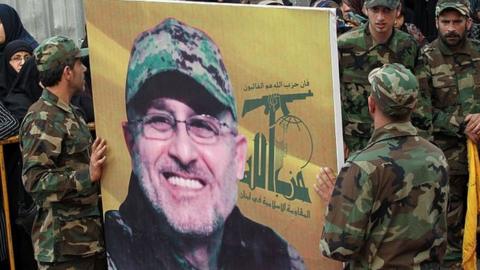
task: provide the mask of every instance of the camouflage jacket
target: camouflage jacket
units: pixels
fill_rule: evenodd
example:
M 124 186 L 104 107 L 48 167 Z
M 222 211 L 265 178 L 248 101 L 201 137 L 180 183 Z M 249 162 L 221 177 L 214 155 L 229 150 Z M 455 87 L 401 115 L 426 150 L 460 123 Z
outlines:
M 23 158 L 23 181 L 26 189 L 32 196 L 39 209 L 32 230 L 32 240 L 37 261 L 46 262 L 70 261 L 77 256 L 87 256 L 103 251 L 103 235 L 99 207 L 99 184 L 90 182 L 89 169 L 90 149 L 92 138 L 87 126 L 76 107 L 67 105 L 61 101 L 53 94 L 45 89 L 40 99 L 31 106 L 21 125 L 20 132 L 21 145 Z
M 339 61 L 341 87 L 342 109 L 344 140 L 350 151 L 352 153 L 365 147 L 372 133 L 373 129 L 372 121 L 368 112 L 368 104 L 367 100 L 371 91 L 371 87 L 368 81 L 368 75 L 370 71 L 387 63 L 400 63 L 413 71 L 416 64 L 419 49 L 415 40 L 409 35 L 396 29 L 386 44 L 375 44 L 368 27 L 367 23 L 342 35 L 338 39 Z M 419 128 L 422 132 L 421 136 L 428 137 L 431 125 L 431 113 L 424 111 L 425 106 L 421 94 L 412 120 L 415 126 Z
M 480 113 L 480 42 L 468 39 L 463 47 L 453 52 L 440 39 L 436 40 L 422 48 L 417 76 L 419 80 L 420 88 L 429 94 L 431 99 L 433 120 L 433 133 L 434 141 L 444 152 L 449 164 L 451 175 L 468 175 L 467 162 L 466 139 L 464 133 L 464 118 L 467 114 Z
M 426 264 L 437 264 L 443 257 L 446 247 L 446 214 L 448 191 L 448 166 L 441 150 L 418 135 L 412 124 L 408 123 L 392 123 L 375 130 L 366 148 L 352 155 L 338 175 L 332 197 L 327 209 L 323 233 L 320 244 L 323 254 L 334 259 L 349 262 L 350 269 L 419 269 Z

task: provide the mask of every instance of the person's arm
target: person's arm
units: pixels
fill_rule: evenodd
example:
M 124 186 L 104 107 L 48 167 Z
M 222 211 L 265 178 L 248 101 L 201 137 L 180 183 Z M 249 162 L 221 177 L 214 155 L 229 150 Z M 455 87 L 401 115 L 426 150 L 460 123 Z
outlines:
M 36 201 L 40 203 L 61 201 L 85 190 L 89 190 L 95 181 L 99 181 L 105 158 L 106 145 L 104 141 L 97 138 L 96 142 L 92 148 L 92 156 L 89 163 L 80 163 L 76 164 L 76 169 L 72 169 L 69 165 L 59 161 L 63 146 L 62 142 L 66 133 L 65 129 L 60 124 L 54 126 L 51 121 L 43 119 L 31 119 L 31 115 L 27 115 L 20 132 L 23 161 L 23 181 L 26 189 Z
M 440 109 L 433 106 L 432 101 L 434 98 L 434 89 L 432 81 L 432 71 L 429 62 L 432 61 L 426 53 L 421 53 L 421 67 L 416 71 L 417 78 L 419 82 L 420 92 L 424 95 L 428 96 L 432 109 L 432 124 L 433 128 L 432 131 L 441 133 L 448 136 L 459 137 L 463 137 L 464 128 L 465 128 L 464 123 L 465 117 L 458 112 L 456 106 L 452 106 Z
M 342 169 L 337 177 L 334 190 L 328 206 L 320 245 L 323 255 L 339 261 L 348 261 L 354 259 L 365 243 L 365 239 L 369 232 L 369 226 L 370 214 L 373 204 L 373 187 L 368 174 L 357 165 L 352 163 L 348 163 Z
M 7 138 L 17 133 L 18 133 L 19 123 L 5 107 L 0 101 L 0 140 L 3 139 Z
M 428 140 L 432 140 L 433 122 L 432 110 L 431 95 L 431 89 L 429 80 L 431 79 L 431 74 L 427 64 L 426 60 L 421 53 L 418 59 L 417 64 L 415 68 L 415 74 L 419 83 L 419 88 L 416 105 L 415 109 L 412 114 L 412 123 L 417 129 L 419 135 Z
M 432 108 L 434 131 L 441 133 L 445 135 L 459 137 L 457 138 L 463 137 L 465 126 L 465 117 L 461 115 L 457 112 L 453 110 L 455 107 L 449 107 L 444 110 L 436 108 Z

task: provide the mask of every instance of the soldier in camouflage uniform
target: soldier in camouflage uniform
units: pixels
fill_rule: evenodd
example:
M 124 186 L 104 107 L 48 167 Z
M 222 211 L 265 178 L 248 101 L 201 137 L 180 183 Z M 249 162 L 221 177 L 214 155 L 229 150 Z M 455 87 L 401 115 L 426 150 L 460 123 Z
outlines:
M 369 22 L 342 35 L 338 39 L 339 61 L 341 89 L 344 142 L 350 153 L 361 149 L 365 147 L 373 131 L 372 122 L 368 113 L 367 99 L 370 93 L 371 88 L 367 78 L 370 71 L 387 63 L 401 63 L 412 71 L 415 66 L 419 48 L 413 37 L 408 34 L 393 28 L 394 21 L 400 11 L 400 0 L 367 0 L 364 4 L 369 18 Z M 413 123 L 419 130 L 424 137 L 429 137 L 431 125 L 431 114 L 425 110 L 425 102 L 421 94 L 418 99 L 417 107 L 412 119 Z
M 416 78 L 410 71 L 400 64 L 387 64 L 380 68 L 374 69 L 369 76 L 372 87 L 371 95 L 368 100 L 368 108 L 374 122 L 375 129 L 369 142 L 365 148 L 351 155 L 337 177 L 326 215 L 320 247 L 324 255 L 337 260 L 348 262 L 347 269 L 438 269 L 446 248 L 446 213 L 448 193 L 448 167 L 445 157 L 440 149 L 418 135 L 417 131 L 409 120 L 418 95 L 418 84 Z M 335 181 L 334 175 L 332 179 L 321 173 L 320 181 Z
M 106 269 L 106 264 L 101 217 L 99 206 L 99 183 L 105 158 L 106 145 L 104 140 L 97 138 L 93 144 L 89 130 L 77 107 L 69 103 L 73 95 L 84 90 L 84 73 L 86 69 L 81 62 L 80 58 L 88 54 L 88 49 L 79 49 L 71 39 L 59 35 L 47 39 L 40 44 L 34 52 L 41 83 L 45 87 L 39 100 L 31 106 L 21 125 L 20 131 L 21 147 L 23 158 L 23 180 L 26 190 L 30 193 L 38 207 L 38 212 L 32 230 L 32 240 L 39 269 Z
M 271 229 L 246 218 L 236 206 L 238 179 L 243 178 L 246 150 L 246 138 L 238 133 L 236 107 L 232 86 L 217 45 L 203 32 L 171 18 L 165 20 L 153 28 L 140 34 L 133 46 L 127 73 L 126 94 L 127 122 L 123 125 L 126 142 L 132 158 L 132 171 L 127 197 L 118 210 L 108 211 L 105 216 L 106 239 L 110 269 L 145 270 L 167 269 L 178 270 L 209 269 L 286 269 L 303 269 L 304 265 L 298 253 L 284 240 Z
M 476 128 L 480 119 L 480 58 L 480 42 L 465 38 L 472 21 L 469 17 L 469 2 L 465 0 L 439 0 L 436 7 L 437 25 L 439 32 L 439 37 L 421 50 L 420 67 L 418 74 L 420 87 L 431 95 L 431 101 L 433 120 L 433 133 L 434 143 L 443 150 L 449 164 L 450 170 L 449 174 L 450 194 L 448 210 L 448 240 L 447 253 L 445 257 L 447 267 L 457 262 L 456 268 L 460 268 L 462 249 L 462 232 L 464 225 L 466 206 L 468 174 L 466 140 L 467 136 L 478 143 L 478 134 L 480 128 Z

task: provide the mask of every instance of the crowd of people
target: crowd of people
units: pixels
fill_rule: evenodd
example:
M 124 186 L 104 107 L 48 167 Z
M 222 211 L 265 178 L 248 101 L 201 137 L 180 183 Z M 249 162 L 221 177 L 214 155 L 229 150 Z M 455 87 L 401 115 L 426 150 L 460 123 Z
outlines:
M 40 45 L 24 27 L 17 11 L 7 4 L 0 4 L 0 139 L 5 139 L 19 134 L 19 127 L 30 106 L 42 96 L 43 88 L 41 78 L 34 55 L 34 50 Z M 37 269 L 32 243 L 31 230 L 37 210 L 36 204 L 32 198 L 32 194 L 26 191 L 22 182 L 22 157 L 18 142 L 4 145 L 5 168 L 8 181 L 8 188 L 11 226 L 14 246 L 15 264 L 17 269 Z M 79 91 L 72 99 L 72 103 L 78 106 L 80 116 L 90 122 L 93 122 L 93 105 L 90 87 L 87 87 L 87 91 Z M 7 269 L 9 264 L 7 248 L 6 225 L 2 201 L 2 209 L 0 216 L 0 269 Z
M 463 246 L 466 215 L 469 174 L 467 151 L 467 142 L 477 145 L 479 141 L 480 122 L 479 91 L 480 44 L 471 30 L 475 26 L 476 10 L 472 10 L 473 5 L 467 0 L 439 0 L 433 10 L 439 37 L 422 46 L 419 38 L 408 31 L 399 31 L 395 26 L 401 12 L 401 2 L 396 0 L 368 0 L 363 3 L 363 12 L 369 20 L 341 35 L 338 39 L 344 141 L 347 162 L 337 175 L 329 168 L 322 168 L 319 173 L 317 191 L 324 200 L 329 202 L 321 244 L 323 255 L 346 262 L 350 269 L 464 269 L 476 269 L 475 252 L 466 253 Z M 414 95 L 415 106 L 410 106 Z M 411 84 L 413 73 L 417 78 Z M 477 219 L 476 214 L 470 218 Z
M 342 107 L 343 135 L 346 162 L 337 175 L 331 168 L 321 168 L 316 187 L 317 192 L 328 205 L 319 251 L 328 257 L 345 262 L 345 269 L 460 269 L 473 263 L 462 255 L 463 233 L 467 206 L 468 176 L 467 140 L 477 145 L 480 141 L 480 38 L 480 4 L 475 0 L 410 1 L 406 0 L 319 0 L 311 2 L 311 6 L 336 8 Z M 20 143 L 6 145 L 6 173 L 9 180 L 9 198 L 17 269 L 107 269 L 107 258 L 105 254 L 99 183 L 106 160 L 106 142 L 99 138 L 94 139 L 86 123 L 94 121 L 91 88 L 89 77 L 87 42 L 78 48 L 69 37 L 55 36 L 38 43 L 24 27 L 16 11 L 6 4 L 0 4 L 0 140 L 20 133 Z M 169 114 L 160 116 L 171 125 L 156 136 L 164 136 L 180 122 L 186 125 L 188 135 L 206 145 L 209 139 L 219 135 L 191 129 L 194 120 L 220 129 L 223 125 L 236 127 L 236 105 L 226 102 L 214 113 L 229 123 L 189 116 L 188 120 L 180 121 Z M 167 107 L 190 115 L 192 110 L 205 107 L 180 99 L 180 104 L 170 100 L 179 97 L 164 93 L 154 97 L 163 100 L 154 108 Z M 303 269 L 295 251 L 280 238 L 269 239 L 284 248 L 285 262 L 280 268 Z M 136 122 L 129 118 L 134 125 L 143 125 L 142 133 L 132 126 L 124 127 L 131 154 L 142 149 L 136 140 L 144 136 L 146 121 Z M 127 202 L 121 210 L 107 215 L 107 220 L 122 232 L 132 230 L 125 213 Z M 7 257 L 4 212 L 0 211 L 0 269 L 7 269 L 9 262 Z M 217 104 L 234 98 L 231 90 L 195 85 L 214 97 L 211 101 Z M 162 250 L 172 258 L 166 265 L 184 265 L 186 269 L 209 269 L 209 260 L 199 267 L 187 258 L 180 261 L 167 250 Z M 116 250 L 109 262 L 120 270 L 120 262 L 130 265 L 132 261 L 125 260 L 125 250 Z M 236 218 L 251 227 L 253 233 L 264 229 L 250 223 L 231 205 Z M 257 4 L 292 6 L 289 0 L 267 0 Z M 232 131 L 239 149 L 244 149 L 244 138 Z M 148 184 L 148 180 L 133 178 L 132 183 Z M 145 112 L 129 111 L 129 114 L 145 117 Z M 258 239 L 248 239 L 254 243 L 266 240 L 259 234 Z M 228 262 L 219 260 L 218 266 L 228 267 Z M 132 96 L 149 85 L 135 88 Z M 145 261 L 145 265 L 154 265 L 159 262 Z M 150 241 L 139 236 L 135 241 Z M 142 250 L 132 250 L 141 256 Z M 265 263 L 253 264 L 252 269 Z M 133 241 L 130 234 L 125 241 Z

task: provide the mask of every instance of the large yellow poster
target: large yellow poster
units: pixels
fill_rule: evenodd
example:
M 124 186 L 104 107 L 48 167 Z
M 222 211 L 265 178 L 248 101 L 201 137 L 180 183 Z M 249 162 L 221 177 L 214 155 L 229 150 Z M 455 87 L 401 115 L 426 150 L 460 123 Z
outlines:
M 318 166 L 338 167 L 337 159 L 342 161 L 340 119 L 334 12 L 330 10 L 199 3 L 102 0 L 86 0 L 87 25 L 94 96 L 97 134 L 108 141 L 108 162 L 102 181 L 103 210 L 106 214 L 106 240 L 112 269 L 198 269 L 202 265 L 222 269 L 288 269 L 303 265 L 308 269 L 338 269 L 340 265 L 323 257 L 319 249 L 325 207 L 313 190 Z M 231 139 L 234 146 L 225 148 L 222 143 Z M 227 183 L 230 178 L 235 180 L 233 187 Z

